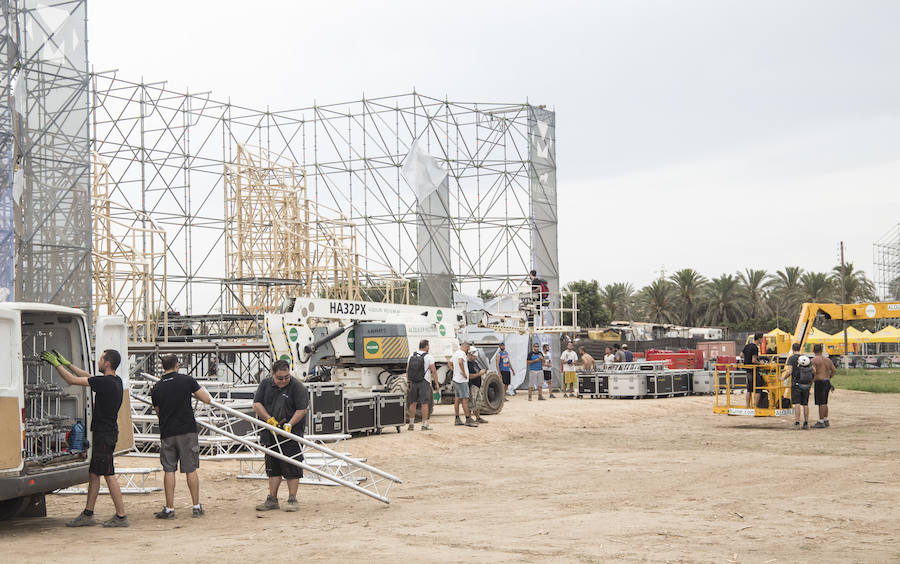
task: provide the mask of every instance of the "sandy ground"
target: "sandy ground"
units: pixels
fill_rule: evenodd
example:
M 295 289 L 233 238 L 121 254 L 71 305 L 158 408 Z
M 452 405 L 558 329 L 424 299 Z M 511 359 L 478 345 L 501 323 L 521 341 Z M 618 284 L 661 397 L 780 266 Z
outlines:
M 253 507 L 265 497 L 264 481 L 236 481 L 237 462 L 202 463 L 202 499 L 209 515 L 201 519 L 190 519 L 188 491 L 179 476 L 176 493 L 178 520 L 161 522 L 151 516 L 162 504 L 162 493 L 126 497 L 131 529 L 67 529 L 61 525 L 83 507 L 82 496 L 48 496 L 48 518 L 0 522 L 0 542 L 6 562 L 110 561 L 155 562 L 177 556 L 189 562 L 357 561 L 559 561 L 563 562 L 628 561 L 791 562 L 900 562 L 898 463 L 900 459 L 900 400 L 898 396 L 839 391 L 833 397 L 833 426 L 825 430 L 793 431 L 789 419 L 713 416 L 711 396 L 632 401 L 561 399 L 527 402 L 521 394 L 508 402 L 503 413 L 477 429 L 452 426 L 451 407 L 439 407 L 433 432 L 393 432 L 349 441 L 349 451 L 405 480 L 391 491 L 392 503 L 388 506 L 343 488 L 301 487 L 301 511 L 257 513 Z M 113 510 L 105 495 L 98 503 L 98 517 L 106 518 Z M 151 459 L 122 458 L 119 466 L 148 466 Z

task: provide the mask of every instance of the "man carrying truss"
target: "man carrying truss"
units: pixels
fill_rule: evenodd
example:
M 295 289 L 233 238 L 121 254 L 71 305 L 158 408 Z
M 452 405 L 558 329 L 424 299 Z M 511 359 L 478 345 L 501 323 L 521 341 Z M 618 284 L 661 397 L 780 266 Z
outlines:
M 178 372 L 179 364 L 177 356 L 172 354 L 162 356 L 161 361 L 164 374 L 151 391 L 152 404 L 159 419 L 160 439 L 160 459 L 164 474 L 165 507 L 154 515 L 158 519 L 175 519 L 174 505 L 175 473 L 179 466 L 181 471 L 185 476 L 192 500 L 192 517 L 200 517 L 205 514 L 199 499 L 199 479 L 197 471 L 199 467 L 199 441 L 197 426 L 191 401 L 194 397 L 207 404 L 211 403 L 211 396 L 194 378 Z
M 261 420 L 272 426 L 282 428 L 286 432 L 302 436 L 305 419 L 309 403 L 309 395 L 305 385 L 291 376 L 289 362 L 279 359 L 273 363 L 270 377 L 263 379 L 256 390 L 253 402 L 253 410 Z M 264 503 L 255 507 L 258 512 L 279 509 L 277 495 L 283 477 L 287 480 L 289 497 L 285 511 L 298 511 L 299 507 L 296 496 L 302 472 L 302 468 L 267 454 L 264 459 L 269 485 L 269 493 Z M 263 429 L 260 436 L 260 443 L 271 450 L 299 461 L 303 460 L 299 443 Z
M 114 459 L 115 448 L 118 438 L 118 414 L 123 398 L 123 382 L 115 373 L 121 361 L 121 356 L 117 350 L 108 349 L 102 353 L 97 363 L 98 370 L 102 374 L 94 376 L 74 365 L 56 351 L 45 351 L 41 358 L 52 365 L 67 384 L 88 387 L 94 392 L 93 410 L 91 422 L 92 440 L 87 499 L 84 511 L 65 525 L 71 527 L 90 526 L 96 524 L 93 514 L 100 487 L 100 477 L 104 476 L 115 507 L 115 516 L 103 522 L 103 527 L 129 527 L 129 522 L 125 513 L 123 497 L 120 486 L 115 476 Z

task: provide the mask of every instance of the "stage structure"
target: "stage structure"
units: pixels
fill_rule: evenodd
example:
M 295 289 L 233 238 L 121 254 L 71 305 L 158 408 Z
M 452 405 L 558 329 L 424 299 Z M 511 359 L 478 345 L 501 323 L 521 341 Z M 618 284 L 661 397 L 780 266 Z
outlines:
M 465 103 L 413 93 L 282 111 L 262 111 L 215 99 L 208 93 L 175 92 L 162 83 L 137 83 L 120 79 L 113 72 L 93 75 L 93 148 L 107 161 L 112 187 L 109 198 L 144 215 L 134 217 L 138 224 L 149 220 L 167 232 L 167 298 L 172 309 L 196 315 L 223 313 L 251 315 L 274 306 L 289 290 L 329 287 L 336 294 L 371 299 L 447 301 L 453 290 L 473 294 L 481 289 L 504 294 L 524 284 L 527 271 L 535 267 L 555 291 L 559 286 L 556 242 L 555 127 L 553 111 L 523 103 Z M 305 199 L 319 211 L 308 228 L 334 234 L 337 225 L 346 231 L 323 245 L 334 253 L 328 273 L 313 274 L 266 251 L 253 256 L 253 245 L 234 239 L 239 232 L 258 229 L 237 218 L 236 181 L 247 182 L 254 173 L 260 186 L 278 175 L 276 169 L 294 171 L 286 186 L 297 192 L 301 217 Z M 425 202 L 402 169 L 414 143 L 446 176 Z M 447 240 L 447 245 L 428 244 L 428 230 Z M 286 225 L 292 221 L 278 216 L 273 207 L 265 215 Z M 289 229 L 302 231 L 297 241 L 317 239 L 303 235 L 302 220 Z M 252 256 L 258 262 L 249 271 L 238 266 Z M 274 249 L 275 239 L 266 239 L 261 247 Z M 277 238 L 277 229 L 261 235 Z M 315 284 L 306 276 L 321 277 Z
M 873 261 L 875 272 L 875 282 L 879 298 L 886 301 L 893 301 L 900 300 L 900 222 L 883 235 L 873 246 Z
M 76 307 L 91 313 L 91 253 L 89 104 L 85 0 L 61 0 L 49 3 L 32 0 L 0 0 L 0 73 L 4 77 L 0 84 L 0 299 L 46 302 Z

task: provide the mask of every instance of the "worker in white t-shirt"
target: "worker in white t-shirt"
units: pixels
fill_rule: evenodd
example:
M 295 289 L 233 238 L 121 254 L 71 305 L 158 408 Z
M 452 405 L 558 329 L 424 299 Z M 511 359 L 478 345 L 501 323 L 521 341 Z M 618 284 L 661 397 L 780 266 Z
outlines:
M 564 397 L 576 397 L 575 389 L 577 382 L 577 373 L 575 363 L 577 360 L 577 354 L 574 350 L 574 343 L 570 340 L 567 344 L 567 349 L 560 355 L 561 365 L 561 370 L 564 376 L 563 381 L 563 385 Z
M 470 347 L 469 342 L 463 342 L 458 350 L 451 356 L 451 365 L 453 369 L 453 373 L 452 382 L 455 396 L 454 403 L 455 425 L 465 425 L 471 427 L 477 427 L 478 423 L 472 419 L 469 404 L 469 386 L 468 382 L 470 377 L 467 362 L 467 353 Z M 466 421 L 464 424 L 460 419 L 460 403 L 466 416 Z

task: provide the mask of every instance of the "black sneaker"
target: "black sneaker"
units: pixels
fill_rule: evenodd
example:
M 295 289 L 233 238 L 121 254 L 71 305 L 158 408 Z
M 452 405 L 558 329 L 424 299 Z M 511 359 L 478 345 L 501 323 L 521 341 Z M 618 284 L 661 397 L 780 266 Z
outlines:
M 165 507 L 161 511 L 154 513 L 155 519 L 175 519 L 175 510 L 167 511 Z
M 800 423 L 799 421 L 795 421 L 793 424 L 794 431 L 795 430 L 800 430 Z
M 813 428 L 820 429 L 827 427 L 826 426 L 823 421 L 818 421 L 813 427 Z
M 830 423 L 827 419 L 823 421 L 824 425 L 825 428 L 830 427 Z
M 802 428 L 803 430 L 809 429 L 809 426 L 807 421 L 804 421 Z
M 201 504 L 199 507 L 193 507 L 192 510 L 192 517 L 195 518 L 200 517 L 205 515 L 205 512 Z

